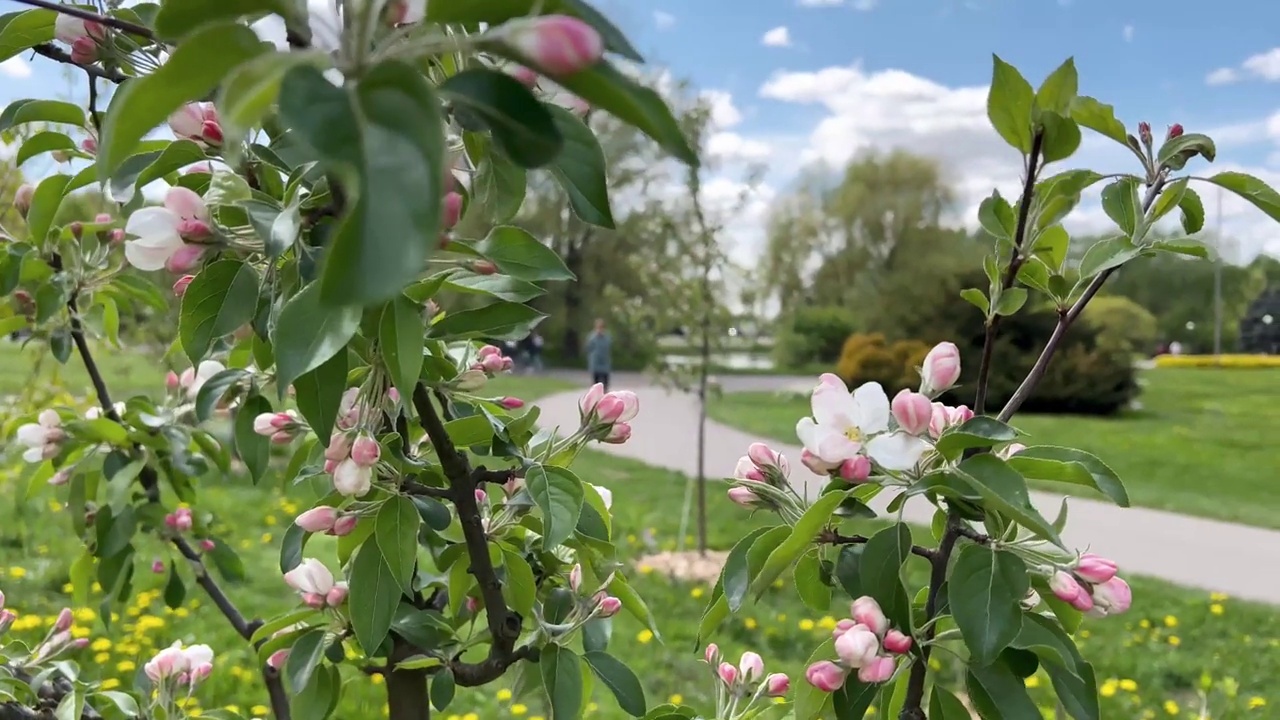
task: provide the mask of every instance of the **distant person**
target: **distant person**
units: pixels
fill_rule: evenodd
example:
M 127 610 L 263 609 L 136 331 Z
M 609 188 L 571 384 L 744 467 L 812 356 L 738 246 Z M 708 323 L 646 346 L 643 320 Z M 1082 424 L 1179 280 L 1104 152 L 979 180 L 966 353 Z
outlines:
M 1175 355 L 1181 355 L 1183 351 L 1183 347 L 1181 343 L 1177 341 L 1172 341 L 1174 342 L 1170 343 L 1169 350 L 1170 354 Z
M 586 342 L 586 350 L 588 370 L 592 376 L 592 383 L 601 383 L 606 391 L 609 387 L 611 368 L 611 335 L 607 332 L 604 319 L 596 318 L 594 328 Z
M 530 338 L 530 349 L 529 347 L 530 362 L 533 372 L 540 373 L 543 369 L 543 363 L 542 356 L 544 341 L 542 337 L 538 332 L 533 332 Z

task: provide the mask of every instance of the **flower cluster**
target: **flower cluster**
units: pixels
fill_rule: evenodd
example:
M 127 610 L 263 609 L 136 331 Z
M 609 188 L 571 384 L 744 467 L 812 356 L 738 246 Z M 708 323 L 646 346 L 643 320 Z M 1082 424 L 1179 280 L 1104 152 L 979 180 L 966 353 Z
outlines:
M 855 671 L 859 681 L 868 684 L 885 682 L 892 678 L 897 666 L 895 656 L 909 652 L 913 644 L 912 638 L 896 629 L 891 629 L 887 618 L 876 601 L 872 597 L 864 596 L 853 601 L 851 608 L 851 618 L 839 621 L 833 633 L 838 661 L 819 661 L 806 669 L 806 678 L 809 683 L 823 692 L 833 692 L 841 687 L 850 673 Z
M 717 679 L 717 718 L 730 719 L 754 717 L 759 711 L 758 705 L 767 697 L 782 697 L 790 691 L 790 678 L 782 673 L 765 674 L 763 658 L 757 653 L 749 651 L 743 653 L 737 666 L 722 660 L 720 650 L 713 642 L 705 648 L 704 658 Z
M 1118 568 L 1113 560 L 1090 553 L 1084 553 L 1073 566 L 1056 570 L 1049 578 L 1049 585 L 1055 596 L 1092 617 L 1098 618 L 1125 613 L 1132 603 L 1132 594 L 1129 585 L 1117 575 Z
M 613 444 L 623 444 L 631 437 L 632 429 L 629 422 L 638 415 L 639 407 L 638 397 L 633 392 L 624 390 L 605 392 L 602 383 L 596 383 L 579 399 L 580 421 L 581 425 L 580 430 L 587 439 Z
M 99 42 L 106 38 L 106 27 L 98 22 L 58 13 L 54 22 L 54 37 L 71 48 L 70 56 L 73 62 L 82 65 L 89 65 L 99 58 Z
M 23 454 L 23 459 L 28 462 L 37 463 L 57 456 L 61 448 L 61 442 L 66 439 L 66 434 L 62 427 L 62 420 L 58 413 L 51 409 L 45 409 L 38 415 L 36 423 L 24 424 L 17 429 L 16 438 L 19 443 L 27 448 Z
M 287 410 L 282 412 L 264 413 L 260 414 L 253 419 L 253 431 L 260 436 L 269 437 L 272 443 L 284 445 L 289 443 L 307 429 L 307 425 L 301 419 L 297 412 L 292 410 Z
M 177 533 L 184 533 L 190 531 L 194 524 L 194 520 L 192 512 L 188 507 L 181 507 L 165 516 L 165 526 Z
M 164 708 L 164 716 L 173 717 L 173 707 L 180 707 L 187 702 L 196 686 L 212 674 L 214 654 L 209 645 L 201 644 L 185 646 L 179 641 L 175 641 L 172 645 L 157 652 L 143 667 L 144 672 L 155 686 L 154 702 L 158 708 Z
M 476 391 L 483 387 L 489 378 L 493 377 L 500 373 L 512 371 L 514 364 L 513 359 L 502 354 L 501 348 L 491 345 L 484 345 L 478 351 L 477 358 L 469 367 L 455 378 L 454 384 L 457 389 L 466 392 Z
M 332 474 L 335 491 L 349 497 L 358 497 L 367 493 L 372 485 L 373 471 L 381 456 L 381 447 L 377 440 L 365 432 L 358 430 L 366 414 L 366 408 L 361 402 L 359 388 L 350 388 L 343 395 L 339 405 L 335 429 L 324 452 L 324 472 Z
M 784 455 L 765 444 L 757 442 L 750 445 L 746 455 L 742 456 L 735 467 L 734 478 L 736 482 L 728 491 L 728 498 L 738 505 L 749 508 L 768 508 L 779 509 L 777 494 L 768 488 L 786 493 L 790 487 L 789 480 L 790 466 Z
M 284 582 L 300 594 L 304 604 L 314 609 L 336 608 L 344 602 L 348 593 L 348 584 L 343 581 L 336 581 L 333 575 L 323 563 L 313 558 L 304 558 L 298 566 L 284 574 Z
M 125 259 L 137 269 L 147 271 L 166 269 L 177 274 L 187 274 L 196 267 L 204 253 L 215 239 L 209 210 L 201 196 L 188 188 L 177 186 L 167 190 L 162 207 L 143 207 L 129 216 L 124 232 L 135 238 L 124 243 Z

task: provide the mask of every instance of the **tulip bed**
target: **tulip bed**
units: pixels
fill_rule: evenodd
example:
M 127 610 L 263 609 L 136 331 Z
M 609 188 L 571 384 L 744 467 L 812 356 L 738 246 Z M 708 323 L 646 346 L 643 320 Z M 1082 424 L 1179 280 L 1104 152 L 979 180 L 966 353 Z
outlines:
M 1134 504 L 1279 529 L 1280 486 L 1274 482 L 1275 446 L 1270 428 L 1280 427 L 1280 405 L 1261 399 L 1272 396 L 1280 382 L 1280 369 L 1241 373 L 1229 369 L 1181 368 L 1147 370 L 1139 377 L 1144 386 L 1139 399 L 1141 407 L 1113 418 L 1019 415 L 1012 424 L 1030 435 L 1036 443 L 1075 447 L 1091 452 L 1110 464 L 1124 482 Z M 765 438 L 796 445 L 795 420 L 810 411 L 807 396 L 754 392 L 726 394 L 713 401 L 710 417 Z

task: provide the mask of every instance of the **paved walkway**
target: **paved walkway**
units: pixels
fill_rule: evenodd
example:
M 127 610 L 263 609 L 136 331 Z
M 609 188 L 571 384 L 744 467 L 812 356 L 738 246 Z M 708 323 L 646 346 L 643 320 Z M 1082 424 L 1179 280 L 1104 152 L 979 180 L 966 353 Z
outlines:
M 1101 502 L 1074 498 L 1069 501 L 1069 518 L 1064 540 L 1070 546 L 1089 549 L 1115 559 L 1125 572 L 1157 577 L 1185 586 L 1226 593 L 1234 597 L 1280 604 L 1280 532 L 1144 508 L 1120 508 Z M 697 475 L 697 408 L 695 398 L 651 387 L 638 376 L 617 378 L 613 389 L 632 389 L 640 398 L 641 413 L 633 424 L 633 438 L 624 445 L 597 445 L 605 451 L 690 475 Z M 709 478 L 729 476 L 750 443 L 759 439 L 745 432 L 708 420 L 707 433 L 706 473 Z M 577 393 L 561 393 L 540 399 L 542 424 L 547 427 L 575 428 L 578 422 Z M 800 487 L 820 488 L 822 480 L 799 464 L 800 447 L 770 443 L 791 461 L 793 481 Z M 909 522 L 928 526 L 934 508 L 921 498 L 906 503 L 904 517 Z M 1056 517 L 1062 495 L 1033 491 L 1031 500 L 1046 517 Z M 753 382 L 763 388 L 793 388 L 796 378 L 759 378 Z M 888 500 L 887 492 L 871 504 L 882 513 Z

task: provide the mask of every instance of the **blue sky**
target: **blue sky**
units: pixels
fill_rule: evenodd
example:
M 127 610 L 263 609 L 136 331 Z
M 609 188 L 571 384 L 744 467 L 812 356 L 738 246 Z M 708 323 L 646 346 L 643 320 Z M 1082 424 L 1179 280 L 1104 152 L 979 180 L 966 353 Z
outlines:
M 1034 84 L 1064 59 L 1073 55 L 1080 70 L 1081 91 L 1116 106 L 1118 116 L 1131 127 L 1146 119 L 1161 133 L 1170 122 L 1213 135 L 1220 145 L 1216 169 L 1245 170 L 1280 185 L 1280 34 L 1280 3 L 1240 0 L 1210 4 L 1186 0 L 675 0 L 598 0 L 597 4 L 626 30 L 652 63 L 676 78 L 689 79 L 714 100 L 717 127 L 710 143 L 720 167 L 703 185 L 721 199 L 741 196 L 744 162 L 760 163 L 768 169 L 746 212 L 735 212 L 733 232 L 742 257 L 749 257 L 760 242 L 769 204 L 782 195 L 805 163 L 826 163 L 835 167 L 869 148 L 903 147 L 937 157 L 959 197 L 953 222 L 974 225 L 976 203 L 994 187 L 1016 195 L 1019 160 L 986 126 L 985 97 L 993 51 L 1020 68 Z M 1243 260 L 1263 250 L 1280 256 L 1280 228 L 1247 204 L 1228 198 L 1224 205 L 1225 256 Z M 0 101 L 70 91 L 62 69 L 40 58 L 11 60 L 0 66 Z M 1133 169 L 1123 149 L 1094 137 L 1065 166 L 1087 166 L 1110 171 Z M 1086 203 L 1068 226 L 1078 232 L 1104 232 L 1108 222 L 1095 203 Z M 1215 196 L 1205 191 L 1212 221 Z M 46 167 L 28 167 L 29 174 L 48 172 Z M 0 13 L 17 5 L 0 0 Z

